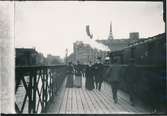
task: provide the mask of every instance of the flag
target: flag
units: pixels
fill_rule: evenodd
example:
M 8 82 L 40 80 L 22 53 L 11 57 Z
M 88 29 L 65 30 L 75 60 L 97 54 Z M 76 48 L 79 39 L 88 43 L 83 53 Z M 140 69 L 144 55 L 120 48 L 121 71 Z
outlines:
M 88 36 L 92 39 L 93 38 L 93 34 L 90 34 L 90 32 L 89 25 L 86 25 L 86 31 Z

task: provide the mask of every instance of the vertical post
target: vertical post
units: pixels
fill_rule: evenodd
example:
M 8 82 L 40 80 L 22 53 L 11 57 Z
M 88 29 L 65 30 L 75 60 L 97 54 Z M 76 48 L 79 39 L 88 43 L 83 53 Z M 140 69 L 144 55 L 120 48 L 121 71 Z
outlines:
M 45 99 L 45 95 L 44 97 L 45 94 L 45 90 L 44 88 L 45 82 L 45 77 L 44 68 L 40 69 L 42 70 L 42 112 L 44 109 L 45 101 L 44 103 Z
M 32 75 L 33 71 L 31 69 L 30 74 L 29 81 L 30 79 L 29 84 L 29 88 L 28 86 L 29 90 L 28 88 L 29 93 L 28 91 L 29 101 L 28 112 L 31 113 L 32 105 Z
M 51 89 L 52 96 L 53 98 L 53 90 L 54 92 L 53 87 L 53 74 L 51 74 L 51 83 L 52 91 Z
M 50 96 L 49 97 L 53 96 L 52 95 L 52 87 L 53 89 L 52 84 L 51 80 L 52 82 L 52 76 L 50 71 L 49 73 L 50 77 L 49 75 L 50 79 L 50 86 L 49 84 L 50 90 L 49 89 Z
M 36 110 L 36 85 L 37 87 L 36 80 L 37 74 L 37 70 L 35 70 L 37 69 L 33 70 L 33 113 L 34 113 L 38 112 Z
M 45 101 L 46 100 L 45 102 L 47 103 L 48 95 L 48 91 L 47 93 L 48 89 L 47 90 L 48 86 L 48 70 L 49 69 L 45 68 L 46 78 L 45 83 L 46 81 L 46 88 L 45 93 L 46 91 L 45 95 L 46 97 Z
M 68 49 L 66 48 L 65 58 L 66 66 L 67 64 L 67 59 L 68 53 Z
M 53 75 L 51 75 L 51 84 L 52 90 L 51 88 L 52 98 L 53 96 L 54 89 L 53 86 Z

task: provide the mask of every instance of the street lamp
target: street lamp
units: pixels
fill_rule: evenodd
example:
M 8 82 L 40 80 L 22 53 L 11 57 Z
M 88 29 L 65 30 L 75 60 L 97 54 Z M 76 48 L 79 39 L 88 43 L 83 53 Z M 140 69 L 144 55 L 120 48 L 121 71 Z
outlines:
M 65 56 L 65 62 L 67 66 L 67 59 L 68 53 L 68 49 L 66 47 L 65 53 L 66 51 Z

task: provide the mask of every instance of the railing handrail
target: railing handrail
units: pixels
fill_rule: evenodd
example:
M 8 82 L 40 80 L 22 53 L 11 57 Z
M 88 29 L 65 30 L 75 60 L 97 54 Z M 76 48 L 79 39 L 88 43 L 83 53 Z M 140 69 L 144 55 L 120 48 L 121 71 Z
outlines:
M 143 68 L 141 67 L 145 68 L 143 67 L 147 68 L 145 67 L 150 68 L 156 68 L 165 67 L 166 65 L 165 64 L 161 65 L 140 65 L 142 64 L 138 65 L 140 64 L 135 64 L 136 67 L 139 67 Z M 114 66 L 118 66 L 127 67 L 129 65 L 127 64 L 112 64 L 108 65 L 103 65 L 106 66 L 112 66 L 110 67 Z
M 48 66 L 44 65 L 36 65 L 22 66 L 18 66 L 14 67 L 17 69 L 22 68 L 55 68 L 59 67 L 68 66 L 66 65 L 62 64 L 64 65 L 46 65 Z
M 60 64 L 62 65 L 36 65 L 22 66 L 16 66 L 16 68 L 34 68 L 45 67 L 43 68 L 47 67 L 45 68 L 51 68 L 63 66 L 68 66 L 64 64 Z M 143 67 L 143 66 L 150 67 L 150 66 L 153 67 L 151 66 L 156 67 L 161 67 L 165 65 L 165 64 L 160 65 L 150 64 L 145 65 L 139 64 L 135 64 L 136 66 Z M 128 66 L 128 64 L 108 64 L 110 65 L 105 64 L 104 66 L 110 66 L 114 65 L 123 66 Z M 84 64 L 83 63 L 83 65 L 84 65 Z

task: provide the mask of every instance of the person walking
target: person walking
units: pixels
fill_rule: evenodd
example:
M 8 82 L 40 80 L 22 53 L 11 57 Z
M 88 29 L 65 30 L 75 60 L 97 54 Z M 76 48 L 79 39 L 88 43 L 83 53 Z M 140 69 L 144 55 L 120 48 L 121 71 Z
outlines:
M 74 86 L 80 88 L 82 87 L 82 78 L 81 65 L 79 63 L 79 61 L 75 68 L 75 75 Z
M 112 92 L 114 103 L 118 103 L 118 101 L 117 92 L 119 87 L 121 75 L 121 66 L 117 66 L 119 65 L 115 63 L 111 66 L 109 66 L 105 74 L 108 76 L 108 80 L 111 86 L 112 90 Z
M 70 63 L 69 61 L 69 64 L 67 68 L 67 76 L 68 74 L 66 86 L 68 88 L 72 88 L 73 86 L 73 80 L 74 68 L 71 61 Z
M 131 105 L 134 106 L 135 105 L 134 100 L 135 93 L 136 87 L 135 86 L 137 81 L 136 78 L 137 80 L 136 76 L 137 74 L 135 73 L 137 73 L 136 69 L 135 62 L 134 58 L 131 58 L 129 61 L 128 67 L 127 67 L 125 79 L 127 87 L 128 92 L 130 97 Z
M 102 84 L 104 79 L 103 78 L 103 69 L 104 67 L 102 63 L 101 64 L 101 59 L 99 56 L 98 59 L 97 63 L 96 63 L 92 66 L 95 79 L 96 90 L 97 88 L 100 92 Z
M 93 72 L 91 65 L 92 64 L 89 64 L 86 69 L 85 75 L 86 77 L 85 85 L 86 89 L 91 90 L 95 89 L 94 88 L 94 85 Z

